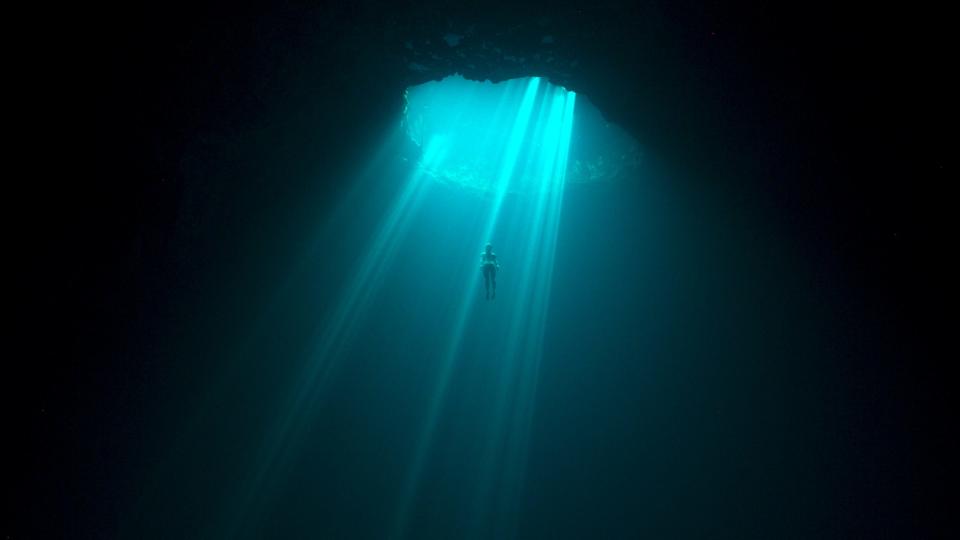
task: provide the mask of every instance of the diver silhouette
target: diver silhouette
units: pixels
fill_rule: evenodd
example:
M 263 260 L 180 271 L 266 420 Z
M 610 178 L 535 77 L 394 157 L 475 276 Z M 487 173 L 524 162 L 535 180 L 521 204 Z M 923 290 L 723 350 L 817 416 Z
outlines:
M 481 253 L 481 266 L 483 274 L 486 292 L 486 299 L 495 298 L 496 292 L 496 274 L 499 267 L 496 254 L 492 250 L 492 245 L 488 243 L 485 248 L 485 252 Z M 491 292 L 491 283 L 492 285 L 492 295 Z

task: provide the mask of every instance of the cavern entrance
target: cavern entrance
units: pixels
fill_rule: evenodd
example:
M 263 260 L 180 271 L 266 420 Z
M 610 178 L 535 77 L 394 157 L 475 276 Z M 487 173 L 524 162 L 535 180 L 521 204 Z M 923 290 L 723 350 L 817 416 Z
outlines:
M 428 176 L 436 180 L 479 191 L 528 192 L 550 186 L 559 176 L 568 184 L 613 181 L 627 177 L 636 171 L 640 160 L 639 144 L 619 127 L 607 121 L 587 98 L 537 77 L 510 80 L 498 83 L 472 81 L 456 75 L 407 89 L 404 125 L 411 140 L 423 150 L 421 164 Z

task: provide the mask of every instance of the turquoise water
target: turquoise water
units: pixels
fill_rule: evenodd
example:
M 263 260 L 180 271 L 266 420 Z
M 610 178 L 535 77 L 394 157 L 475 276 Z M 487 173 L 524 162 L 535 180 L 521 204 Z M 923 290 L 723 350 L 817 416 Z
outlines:
M 816 425 L 795 426 L 798 415 L 818 415 L 820 389 L 806 384 L 829 343 L 817 332 L 830 317 L 805 277 L 803 264 L 746 214 L 728 211 L 735 204 L 698 183 L 681 192 L 670 170 L 638 156 L 634 142 L 613 138 L 608 152 L 598 141 L 610 127 L 580 114 L 578 95 L 534 77 L 494 85 L 455 80 L 446 92 L 435 83 L 408 91 L 408 108 L 349 176 L 331 211 L 318 214 L 297 259 L 282 262 L 250 325 L 216 327 L 225 344 L 210 345 L 227 359 L 197 400 L 166 420 L 172 440 L 148 483 L 127 527 L 138 536 L 274 538 L 575 538 L 703 535 L 730 520 L 755 523 L 759 531 L 790 526 L 790 517 L 768 513 L 787 485 L 802 512 L 824 512 L 834 501 L 804 497 L 831 481 L 817 471 L 811 450 L 829 443 Z M 485 297 L 479 255 L 489 241 L 500 262 L 495 300 Z M 616 154 L 630 166 L 570 183 L 574 163 L 610 163 Z

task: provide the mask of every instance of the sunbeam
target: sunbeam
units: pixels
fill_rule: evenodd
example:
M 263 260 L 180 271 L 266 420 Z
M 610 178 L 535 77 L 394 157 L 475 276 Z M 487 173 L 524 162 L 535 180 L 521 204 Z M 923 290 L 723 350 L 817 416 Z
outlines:
M 424 226 L 446 228 L 438 215 L 437 197 L 454 197 L 464 209 L 453 232 L 457 244 L 473 253 L 452 267 L 449 310 L 435 324 L 444 337 L 434 349 L 422 351 L 430 370 L 419 423 L 410 434 L 409 460 L 397 488 L 390 535 L 404 537 L 421 505 L 419 495 L 424 475 L 436 450 L 437 430 L 448 409 L 451 385 L 463 358 L 477 353 L 465 350 L 465 336 L 478 334 L 472 327 L 488 328 L 485 374 L 498 383 L 490 391 L 476 466 L 480 480 L 461 494 L 476 530 L 505 535 L 516 525 L 511 511 L 520 497 L 550 293 L 552 269 L 567 172 L 576 94 L 533 77 L 494 85 L 468 82 L 458 77 L 408 90 L 408 109 L 401 127 L 416 152 L 400 187 L 358 178 L 346 199 L 360 205 L 365 195 L 359 186 L 366 185 L 375 201 L 377 190 L 391 193 L 374 228 L 358 247 L 358 255 L 334 303 L 317 326 L 304 363 L 266 435 L 256 466 L 239 494 L 239 508 L 228 512 L 228 529 L 236 534 L 257 528 L 305 451 L 304 444 L 338 379 L 338 374 L 359 352 L 372 313 L 383 304 L 398 271 L 410 257 L 412 235 L 423 235 Z M 477 290 L 480 247 L 489 242 L 497 246 L 503 261 L 503 291 L 499 299 L 483 302 Z M 391 144 L 374 151 L 362 175 L 371 178 L 391 168 L 384 164 L 401 152 L 395 136 L 383 137 Z M 352 208 L 341 204 L 339 221 L 328 222 L 327 229 L 338 231 L 349 226 Z M 309 256 L 324 261 L 323 245 L 314 248 Z
M 532 408 L 534 379 L 542 350 L 541 343 L 550 286 L 550 276 L 572 128 L 575 93 L 547 85 L 537 103 L 540 107 L 532 136 L 528 134 L 540 80 L 531 78 L 511 127 L 504 150 L 498 160 L 498 174 L 490 187 L 491 195 L 486 207 L 483 228 L 471 244 L 480 247 L 487 238 L 503 237 L 520 246 L 524 257 L 518 265 L 518 284 L 508 314 L 506 345 L 499 352 L 496 365 L 501 383 L 496 390 L 496 405 L 491 411 L 491 428 L 486 439 L 488 446 L 481 464 L 481 483 L 475 491 L 474 519 L 480 531 L 480 523 L 497 523 L 499 528 L 508 527 L 512 520 L 489 516 L 488 498 L 497 498 L 502 509 L 513 506 L 519 494 L 524 450 Z M 476 277 L 467 275 L 464 281 L 462 296 L 433 389 L 425 420 L 401 496 L 394 534 L 402 536 L 410 506 L 414 503 L 418 481 L 428 457 L 437 425 L 474 302 Z M 501 223 L 500 216 L 505 197 L 511 190 L 524 193 L 515 218 L 508 224 Z M 499 493 L 491 493 L 494 483 L 503 487 Z M 512 414 L 506 409 L 510 402 L 517 408 Z M 504 477 L 496 478 L 496 470 L 506 471 Z M 497 511 L 497 516 L 508 515 Z

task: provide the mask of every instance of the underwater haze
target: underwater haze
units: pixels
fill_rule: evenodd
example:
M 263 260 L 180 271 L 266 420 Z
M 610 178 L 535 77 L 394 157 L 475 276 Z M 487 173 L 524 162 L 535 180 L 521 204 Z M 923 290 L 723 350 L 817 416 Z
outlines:
M 811 515 L 827 518 L 852 485 L 820 467 L 822 452 L 846 454 L 824 400 L 838 400 L 816 380 L 832 350 L 828 283 L 815 280 L 797 253 L 779 243 L 765 218 L 698 184 L 683 183 L 578 95 L 538 77 L 482 84 L 456 77 L 408 89 L 406 108 L 344 181 L 344 188 L 329 212 L 318 212 L 301 255 L 274 271 L 279 275 L 252 328 L 239 328 L 227 364 L 185 378 L 210 381 L 198 402 L 170 404 L 156 413 L 157 437 L 169 440 L 120 531 L 136 537 L 279 538 L 562 538 L 711 536 L 718 530 L 804 531 Z M 481 255 L 488 242 L 497 257 L 495 295 L 485 287 Z

